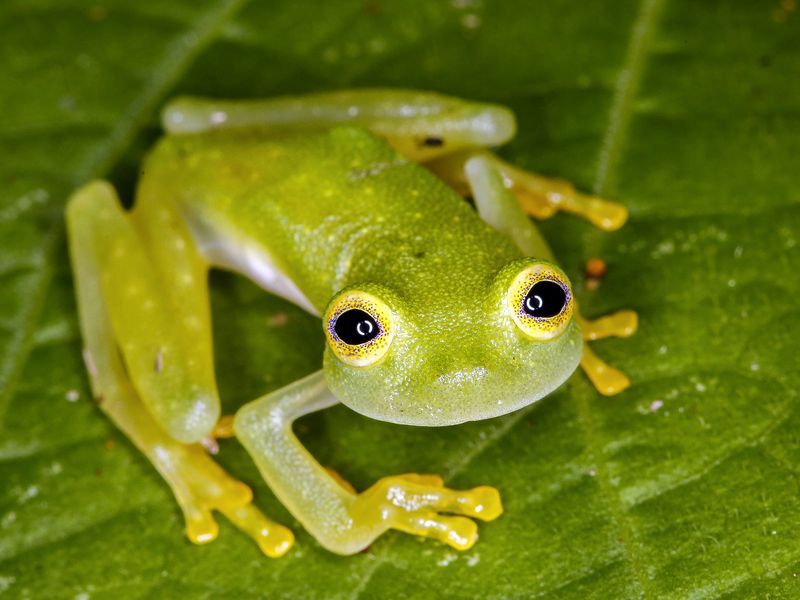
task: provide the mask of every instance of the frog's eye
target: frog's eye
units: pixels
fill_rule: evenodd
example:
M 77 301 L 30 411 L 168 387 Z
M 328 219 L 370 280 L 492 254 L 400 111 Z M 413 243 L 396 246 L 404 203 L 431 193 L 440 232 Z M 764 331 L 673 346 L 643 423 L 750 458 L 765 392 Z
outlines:
M 334 334 L 343 342 L 349 345 L 358 345 L 366 343 L 372 340 L 380 334 L 380 327 L 375 319 L 369 313 L 357 308 L 353 308 L 345 311 L 338 316 L 333 324 Z
M 358 291 L 352 291 L 344 294 L 332 302 L 325 314 L 325 331 L 328 343 L 336 356 L 348 365 L 361 367 L 373 365 L 387 352 L 394 334 L 394 324 L 391 311 L 386 304 L 373 295 Z
M 547 264 L 538 264 L 526 268 L 514 278 L 509 291 L 509 301 L 512 318 L 518 327 L 528 336 L 538 341 L 546 341 L 556 338 L 566 329 L 572 317 L 574 307 L 570 285 L 565 275 L 559 269 Z

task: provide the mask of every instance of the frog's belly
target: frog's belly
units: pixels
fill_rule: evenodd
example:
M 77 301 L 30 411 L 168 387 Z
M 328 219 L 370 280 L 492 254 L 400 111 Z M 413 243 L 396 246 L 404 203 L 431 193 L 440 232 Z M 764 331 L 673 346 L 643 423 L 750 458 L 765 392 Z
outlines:
M 303 308 L 315 316 L 320 316 L 320 312 L 287 274 L 283 272 L 263 244 L 239 237 L 218 235 L 199 219 L 191 219 L 189 223 L 191 232 L 199 251 L 211 265 L 243 274 L 252 280 L 265 290 L 283 298 Z

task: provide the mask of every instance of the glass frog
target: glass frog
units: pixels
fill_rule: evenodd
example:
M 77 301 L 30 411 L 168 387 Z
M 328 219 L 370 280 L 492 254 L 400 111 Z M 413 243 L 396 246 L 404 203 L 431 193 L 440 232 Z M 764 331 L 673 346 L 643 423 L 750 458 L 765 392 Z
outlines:
M 636 314 L 625 310 L 592 322 L 580 319 L 570 283 L 528 215 L 543 219 L 562 209 L 583 216 L 604 230 L 622 226 L 628 214 L 620 205 L 576 192 L 570 184 L 528 173 L 501 160 L 489 150 L 515 135 L 515 116 L 505 107 L 416 91 L 357 90 L 255 101 L 221 101 L 182 97 L 167 105 L 162 117 L 167 133 L 145 159 L 133 209 L 124 211 L 109 183 L 95 180 L 73 194 L 67 208 L 70 253 L 75 276 L 85 361 L 98 405 L 149 459 L 169 484 L 184 514 L 188 538 L 199 544 L 214 540 L 219 530 L 212 511 L 220 511 L 273 558 L 284 554 L 295 541 L 291 530 L 266 518 L 253 504 L 250 487 L 228 475 L 205 450 L 215 438 L 235 436 L 244 445 L 275 495 L 323 547 L 340 554 L 356 554 L 389 528 L 435 538 L 463 551 L 477 540 L 476 520 L 491 521 L 503 512 L 498 490 L 487 486 L 454 491 L 435 475 L 405 474 L 383 478 L 361 493 L 313 459 L 291 431 L 294 420 L 340 402 L 366 417 L 407 425 L 442 426 L 499 416 L 538 401 L 563 383 L 580 364 L 601 394 L 616 394 L 628 385 L 627 377 L 595 356 L 583 342 L 610 335 L 629 336 L 636 329 Z M 234 417 L 221 415 L 214 370 L 207 276 L 210 267 L 233 270 L 321 318 L 327 342 L 320 371 L 243 406 Z M 474 210 L 459 194 L 474 198 Z

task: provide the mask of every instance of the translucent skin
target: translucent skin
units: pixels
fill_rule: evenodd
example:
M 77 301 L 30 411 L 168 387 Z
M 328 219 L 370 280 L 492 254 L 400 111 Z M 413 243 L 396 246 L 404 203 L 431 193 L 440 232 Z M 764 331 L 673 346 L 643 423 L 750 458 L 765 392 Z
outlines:
M 489 485 L 454 491 L 437 475 L 408 473 L 381 478 L 362 493 L 315 460 L 293 434 L 293 421 L 341 402 L 369 417 L 403 424 L 446 425 L 501 415 L 536 401 L 557 387 L 580 365 L 601 394 L 617 394 L 630 384 L 624 374 L 604 363 L 581 341 L 633 334 L 637 321 L 631 310 L 590 321 L 581 318 L 546 242 L 527 216 L 547 217 L 562 209 L 583 217 L 609 231 L 622 225 L 628 212 L 620 205 L 577 192 L 570 184 L 522 171 L 486 150 L 513 137 L 514 114 L 504 107 L 411 90 L 345 90 L 305 96 L 242 101 L 182 98 L 165 107 L 163 122 L 169 133 L 146 158 L 133 209 L 125 211 L 109 182 L 92 181 L 72 194 L 66 214 L 86 367 L 97 404 L 149 459 L 170 487 L 183 512 L 190 541 L 200 544 L 211 542 L 219 531 L 213 512 L 222 513 L 272 558 L 285 554 L 294 542 L 292 531 L 260 514 L 249 487 L 228 475 L 206 452 L 216 446 L 215 438 L 235 436 L 245 447 L 272 491 L 323 547 L 340 554 L 358 553 L 389 529 L 433 538 L 463 551 L 477 542 L 477 522 L 495 520 L 503 511 L 498 491 Z M 210 267 L 230 268 L 321 318 L 328 342 L 321 370 L 243 405 L 234 416 L 222 416 L 215 379 L 207 275 Z M 539 277 L 557 281 L 568 299 L 560 313 L 541 318 L 522 308 Z M 378 334 L 366 344 L 350 345 L 336 333 L 336 316 L 354 308 L 367 309 Z M 472 194 L 474 210 L 453 189 Z
M 573 321 L 559 338 L 543 342 L 530 339 L 513 322 L 506 297 L 513 277 L 536 259 L 524 259 L 514 243 L 484 222 L 459 195 L 422 167 L 404 159 L 383 142 L 361 128 L 339 127 L 323 133 L 268 139 L 249 133 L 214 133 L 164 139 L 146 162 L 146 172 L 163 187 L 159 198 L 175 197 L 192 228 L 201 253 L 205 247 L 251 245 L 270 257 L 320 314 L 334 295 L 344 289 L 368 291 L 390 305 L 399 327 L 386 356 L 375 365 L 360 368 L 343 363 L 327 348 L 324 363 L 326 381 L 336 397 L 350 408 L 371 418 L 405 424 L 439 426 L 498 416 L 522 407 L 545 396 L 568 378 L 580 362 L 582 343 L 578 326 Z
M 399 324 L 389 351 L 378 363 L 370 367 L 354 368 L 342 363 L 328 346 L 324 356 L 324 367 L 328 386 L 341 402 L 358 412 L 375 419 L 411 425 L 439 426 L 495 417 L 521 408 L 547 395 L 571 375 L 580 362 L 582 341 L 580 329 L 573 320 L 557 339 L 542 342 L 529 339 L 513 322 L 508 305 L 508 285 L 521 268 L 530 264 L 532 260 L 518 260 L 502 269 L 485 287 L 472 290 L 459 287 L 463 294 L 452 294 L 432 305 L 424 299 L 401 299 L 392 290 L 382 289 L 382 298 L 391 298 L 391 306 Z M 375 286 L 368 286 L 373 293 L 379 292 Z

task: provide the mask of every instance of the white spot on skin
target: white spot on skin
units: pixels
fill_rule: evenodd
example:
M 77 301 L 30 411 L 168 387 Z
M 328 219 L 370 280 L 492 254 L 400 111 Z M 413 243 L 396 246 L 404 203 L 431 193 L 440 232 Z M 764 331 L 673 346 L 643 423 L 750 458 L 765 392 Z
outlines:
M 750 366 L 751 371 L 755 372 L 760 370 L 760 364 L 757 362 L 752 362 Z
M 197 317 L 193 316 L 187 316 L 184 320 L 185 326 L 190 329 L 200 329 L 200 321 Z
M 743 247 L 741 246 L 737 246 L 734 251 L 734 257 L 736 258 L 740 258 L 742 255 L 743 251 Z
M 707 388 L 706 387 L 705 385 L 699 382 L 695 384 L 695 390 L 702 393 L 703 392 L 705 392 Z
M 227 112 L 219 111 L 215 111 L 210 114 L 209 120 L 212 125 L 218 125 L 226 122 L 228 118 Z
M 160 349 L 156 355 L 154 365 L 154 369 L 156 373 L 160 373 L 163 369 L 163 353 Z
M 651 412 L 656 412 L 663 407 L 664 403 L 662 400 L 655 400 L 651 403 L 649 408 Z
M 736 286 L 736 280 L 732 279 L 730 279 L 727 283 L 729 287 L 733 288 L 734 287 Z
M 78 390 L 74 389 L 69 389 L 65 394 L 65 399 L 69 402 L 75 402 L 79 400 L 80 396 L 80 394 Z
M 467 559 L 467 565 L 470 567 L 477 565 L 480 560 L 480 556 L 478 553 L 474 553 L 476 554 L 470 555 Z
M 668 352 L 668 348 L 666 345 L 662 345 L 658 350 L 659 354 L 665 354 Z
M 376 162 L 366 169 L 355 169 L 350 172 L 348 179 L 355 181 L 368 177 L 373 177 L 390 168 L 403 166 L 408 164 L 408 160 L 401 158 L 391 161 Z

